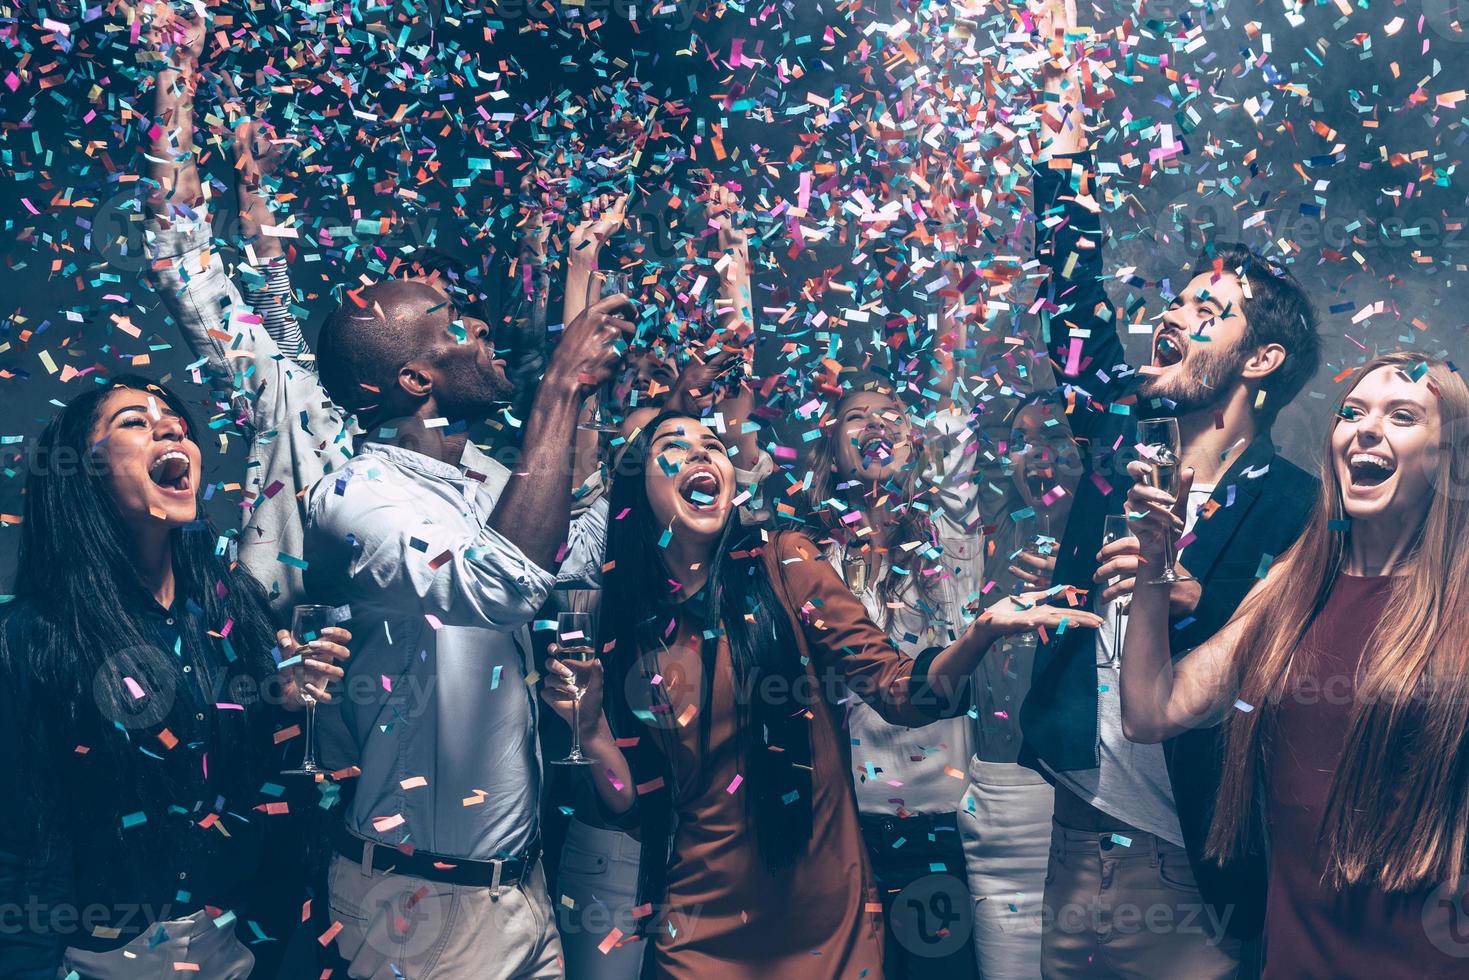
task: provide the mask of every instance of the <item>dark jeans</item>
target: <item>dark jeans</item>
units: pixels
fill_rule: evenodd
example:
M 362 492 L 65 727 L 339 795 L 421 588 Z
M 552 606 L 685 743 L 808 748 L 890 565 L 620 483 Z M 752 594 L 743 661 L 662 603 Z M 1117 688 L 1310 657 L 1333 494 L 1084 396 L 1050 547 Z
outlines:
M 905 818 L 861 814 L 861 826 L 883 908 L 885 927 L 884 974 L 887 980 L 917 980 L 936 977 L 945 980 L 977 980 L 978 972 L 972 940 L 973 918 L 967 883 L 966 865 L 954 813 L 935 815 L 916 815 Z

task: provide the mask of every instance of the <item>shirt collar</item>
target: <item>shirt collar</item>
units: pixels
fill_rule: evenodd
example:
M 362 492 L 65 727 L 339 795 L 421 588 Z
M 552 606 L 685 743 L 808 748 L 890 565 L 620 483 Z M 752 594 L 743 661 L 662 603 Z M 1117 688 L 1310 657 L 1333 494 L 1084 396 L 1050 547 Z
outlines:
M 363 442 L 357 454 L 371 454 L 387 460 L 399 466 L 441 479 L 462 481 L 469 471 L 485 476 L 497 476 L 505 469 L 501 464 L 475 446 L 474 442 L 467 442 L 458 466 L 453 465 L 410 449 L 386 443 L 374 442 Z

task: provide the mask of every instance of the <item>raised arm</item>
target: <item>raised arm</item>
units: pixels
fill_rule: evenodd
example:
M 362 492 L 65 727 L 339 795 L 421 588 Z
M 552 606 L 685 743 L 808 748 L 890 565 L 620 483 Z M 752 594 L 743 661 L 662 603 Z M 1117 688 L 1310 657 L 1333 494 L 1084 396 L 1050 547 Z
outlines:
M 278 223 L 267 197 L 271 192 L 271 181 L 284 161 L 291 141 L 277 138 L 268 125 L 257 120 L 245 119 L 236 126 L 234 144 L 237 190 L 241 217 L 240 235 L 249 263 L 240 267 L 240 274 L 245 283 L 245 299 L 262 318 L 267 332 L 282 352 L 298 364 L 311 370 L 312 356 L 297 318 L 291 309 L 291 284 L 282 236 L 289 231 Z
M 1116 311 L 1105 290 L 1101 249 L 1102 237 L 1095 168 L 1087 150 L 1082 118 L 1083 64 L 1060 39 L 1076 31 L 1075 0 L 1051 0 L 1031 13 L 1044 82 L 1041 109 L 1049 135 L 1034 165 L 1035 257 L 1049 273 L 1039 286 L 1043 335 L 1061 380 L 1082 390 L 1094 402 L 1109 403 L 1128 391 L 1129 374 Z M 1075 411 L 1071 421 L 1077 437 L 1089 436 L 1091 412 Z
M 1132 596 L 1121 663 L 1120 684 L 1124 734 L 1133 742 L 1158 743 L 1189 730 L 1215 725 L 1231 707 L 1237 689 L 1236 650 L 1243 632 L 1245 616 L 1278 583 L 1272 581 L 1273 572 L 1255 586 L 1230 624 L 1174 664 L 1169 643 L 1170 587 L 1151 583 L 1151 575 L 1139 575 Z M 1187 502 L 1188 472 L 1178 500 L 1145 482 L 1149 464 L 1137 460 L 1128 466 L 1136 482 L 1128 497 L 1128 511 L 1146 569 L 1164 567 L 1166 535 L 1182 532 L 1181 509 Z

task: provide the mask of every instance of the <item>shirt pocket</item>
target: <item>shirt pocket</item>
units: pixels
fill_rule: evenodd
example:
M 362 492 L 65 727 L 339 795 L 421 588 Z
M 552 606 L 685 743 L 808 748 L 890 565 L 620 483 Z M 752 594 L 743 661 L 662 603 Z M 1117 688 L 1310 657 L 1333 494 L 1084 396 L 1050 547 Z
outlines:
M 608 859 L 602 855 L 570 845 L 563 846 L 560 865 L 560 872 L 581 877 L 593 877 L 605 875 L 608 868 Z

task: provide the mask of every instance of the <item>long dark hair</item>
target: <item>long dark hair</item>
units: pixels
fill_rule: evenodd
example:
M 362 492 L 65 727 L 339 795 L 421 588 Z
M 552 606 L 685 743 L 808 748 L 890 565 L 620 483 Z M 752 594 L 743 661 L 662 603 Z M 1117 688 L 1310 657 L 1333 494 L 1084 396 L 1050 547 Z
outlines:
M 132 557 L 134 546 L 109 487 L 106 460 L 90 438 L 107 396 L 123 387 L 152 393 L 183 419 L 191 438 L 196 431 L 183 400 L 166 388 L 141 376 L 120 375 L 74 399 L 51 420 L 40 435 L 27 479 L 16 592 L 26 607 L 25 630 L 0 630 L 0 665 L 11 680 L 25 675 L 29 692 L 30 734 L 42 778 L 32 790 L 48 819 L 73 809 L 58 774 L 74 763 L 77 744 L 87 744 L 87 770 L 104 783 L 88 794 L 92 800 L 127 800 L 147 806 L 186 802 L 160 773 L 166 771 L 143 750 L 164 718 L 149 716 L 150 704 L 171 705 L 179 676 L 176 652 L 161 650 L 140 626 L 141 612 L 153 600 L 141 583 Z M 178 623 L 182 644 L 218 644 L 223 656 L 195 659 L 227 666 L 200 680 L 212 709 L 215 691 L 231 691 L 220 700 L 232 701 L 240 688 L 231 681 L 244 674 L 259 682 L 272 676 L 274 636 L 265 593 L 249 574 L 216 555 L 216 533 L 202 515 L 198 521 L 170 532 L 176 603 L 187 621 Z M 218 737 L 210 747 L 210 787 L 216 791 L 259 789 L 259 761 L 270 741 L 258 711 L 216 711 Z M 77 812 L 76 821 L 95 819 L 95 814 Z M 136 697 L 138 688 L 157 697 Z
M 689 598 L 679 613 L 704 616 L 704 632 L 722 631 L 730 649 L 746 805 L 768 870 L 787 868 L 803 853 L 811 835 L 811 750 L 808 712 L 794 698 L 805 672 L 784 594 L 771 579 L 760 550 L 766 546 L 757 527 L 746 528 L 733 509 L 710 559 L 707 582 L 700 596 Z M 614 643 L 606 655 L 608 718 L 620 738 L 657 739 L 661 729 L 638 718 L 649 698 L 656 702 L 662 690 L 646 681 L 656 671 L 662 644 L 660 633 L 675 612 L 658 541 L 664 532 L 654 517 L 647 494 L 645 475 L 654 434 L 665 421 L 686 416 L 664 411 L 646 424 L 631 444 L 612 486 L 607 556 L 612 565 L 605 583 L 603 635 Z M 707 748 L 715 639 L 704 643 L 705 687 L 699 714 L 701 749 Z M 640 753 L 633 752 L 629 761 L 638 769 Z M 649 807 L 654 801 L 643 795 L 639 806 Z M 633 773 L 641 781 L 650 781 L 648 772 Z M 645 847 L 658 848 L 658 841 L 645 839 Z M 669 745 L 664 745 L 664 758 L 672 758 Z M 780 684 L 761 683 L 779 677 Z

